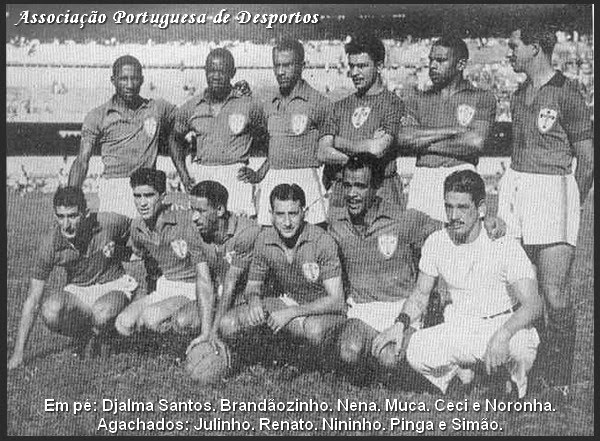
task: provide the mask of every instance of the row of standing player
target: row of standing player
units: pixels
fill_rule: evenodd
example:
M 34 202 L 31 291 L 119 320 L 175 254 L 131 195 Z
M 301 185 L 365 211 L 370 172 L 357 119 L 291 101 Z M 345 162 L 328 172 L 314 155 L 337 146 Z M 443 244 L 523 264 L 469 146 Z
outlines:
M 327 198 L 330 213 L 339 205 L 340 167 L 354 154 L 367 153 L 379 159 L 379 173 L 385 177 L 378 193 L 389 202 L 400 203 L 401 185 L 395 166 L 395 145 L 410 147 L 418 151 L 416 172 L 410 187 L 408 206 L 430 214 L 435 219 L 446 220 L 441 192 L 431 190 L 442 187 L 445 177 L 459 169 L 473 169 L 494 117 L 495 101 L 491 94 L 474 88 L 461 76 L 469 55 L 463 41 L 455 38 L 443 38 L 435 42 L 430 52 L 430 74 L 434 87 L 404 103 L 383 87 L 380 73 L 386 50 L 377 38 L 357 36 L 346 46 L 350 71 L 357 93 L 333 105 L 302 80 L 303 48 L 297 41 L 285 41 L 273 49 L 273 60 L 280 93 L 261 105 L 238 88 L 232 88 L 231 81 L 235 73 L 233 59 L 226 50 L 213 50 L 206 61 L 207 91 L 177 109 L 161 100 L 145 100 L 138 95 L 143 80 L 140 64 L 132 57 L 122 57 L 114 64 L 112 80 L 117 92 L 111 101 L 90 113 L 83 124 L 81 151 L 70 173 L 70 184 L 81 185 L 93 148 L 99 143 L 105 167 L 104 182 L 100 188 L 101 211 L 116 211 L 133 215 L 131 209 L 115 207 L 117 194 L 130 204 L 129 174 L 136 168 L 154 166 L 161 133 L 167 132 L 173 160 L 188 190 L 193 184 L 193 178 L 221 180 L 232 196 L 234 210 L 253 214 L 252 184 L 261 182 L 258 209 L 259 223 L 268 224 L 268 203 L 263 203 L 276 183 L 301 182 L 307 193 L 308 220 L 316 224 L 327 220 Z M 552 344 L 547 353 L 557 352 L 554 358 L 571 362 L 574 333 L 574 317 L 565 288 L 579 223 L 579 204 L 591 186 L 593 163 L 591 123 L 585 104 L 573 84 L 551 68 L 550 58 L 554 44 L 552 33 L 523 28 L 511 34 L 509 57 L 516 72 L 526 72 L 528 79 L 513 97 L 513 151 L 511 167 L 501 182 L 499 214 L 507 221 L 510 234 L 520 237 L 532 261 L 536 264 L 540 290 L 546 301 L 549 333 L 541 341 Z M 251 142 L 267 143 L 267 159 L 257 172 L 246 167 Z M 194 161 L 186 166 L 183 147 L 188 140 L 196 146 Z M 554 369 L 563 384 L 569 383 L 570 367 Z M 577 170 L 571 174 L 572 156 L 577 158 Z M 322 163 L 326 163 L 322 181 L 318 170 Z M 332 193 L 325 199 L 326 187 Z

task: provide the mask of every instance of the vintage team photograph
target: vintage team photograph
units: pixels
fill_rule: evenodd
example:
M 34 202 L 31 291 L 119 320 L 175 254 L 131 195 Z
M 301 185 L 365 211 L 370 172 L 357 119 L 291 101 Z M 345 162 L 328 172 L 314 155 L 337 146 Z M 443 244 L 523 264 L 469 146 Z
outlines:
M 195 4 L 6 4 L 6 341 L 7 377 L 6 436 L 323 436 L 346 435 L 563 436 L 594 435 L 594 6 L 590 4 Z

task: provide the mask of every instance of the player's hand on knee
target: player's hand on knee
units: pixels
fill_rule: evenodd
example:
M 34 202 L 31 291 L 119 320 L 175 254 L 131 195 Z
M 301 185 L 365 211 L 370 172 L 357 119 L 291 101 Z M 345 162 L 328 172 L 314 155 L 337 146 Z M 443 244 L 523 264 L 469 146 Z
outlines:
M 378 357 L 385 346 L 391 343 L 395 343 L 395 354 L 398 355 L 400 354 L 404 337 L 404 325 L 401 323 L 397 323 L 392 326 L 388 328 L 375 337 L 375 339 L 373 340 L 371 352 L 374 357 Z
M 274 333 L 278 332 L 283 328 L 292 320 L 296 317 L 296 313 L 294 308 L 287 308 L 277 311 L 271 312 L 267 318 L 267 322 L 268 326 L 272 329 Z
M 261 181 L 261 180 L 257 172 L 249 167 L 243 166 L 238 170 L 237 177 L 240 181 L 247 183 L 255 184 Z
M 379 128 L 377 129 L 376 129 L 373 135 L 373 139 L 376 139 L 381 138 L 387 134 L 383 128 Z
M 493 240 L 498 239 L 506 235 L 507 228 L 506 224 L 502 218 L 495 216 L 486 216 L 484 219 L 484 226 L 489 237 Z
M 508 337 L 500 331 L 497 331 L 492 337 L 488 343 L 486 351 L 483 360 L 485 364 L 487 374 L 490 375 L 507 362 L 509 358 L 509 344 L 510 338 Z
M 261 299 L 257 296 L 252 296 L 249 301 L 249 316 L 250 320 L 249 321 L 251 326 L 257 326 L 265 322 L 266 318 L 265 312 L 263 308 Z

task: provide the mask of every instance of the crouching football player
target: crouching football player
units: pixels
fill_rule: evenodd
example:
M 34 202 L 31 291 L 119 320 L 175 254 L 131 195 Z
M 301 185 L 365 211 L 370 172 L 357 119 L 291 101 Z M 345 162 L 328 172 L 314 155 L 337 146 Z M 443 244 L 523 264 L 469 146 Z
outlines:
M 84 194 L 79 187 L 62 187 L 55 192 L 53 203 L 56 226 L 42 241 L 32 272 L 28 296 L 24 304 L 16 342 L 13 354 L 8 363 L 9 370 L 23 363 L 24 350 L 42 298 L 45 285 L 54 267 L 65 267 L 67 284 L 63 289 L 48 295 L 41 307 L 43 320 L 50 330 L 75 338 L 75 347 L 78 354 L 82 353 L 90 341 L 101 342 L 95 338 L 104 330 L 112 329 L 115 317 L 127 306 L 137 285 L 135 279 L 125 273 L 121 261 L 127 254 L 125 245 L 128 237 L 128 223 L 124 218 L 112 213 L 89 213 Z
M 270 195 L 271 214 L 273 227 L 268 227 L 261 232 L 256 240 L 245 291 L 246 303 L 232 309 L 225 314 L 220 324 L 223 336 L 228 337 L 265 323 L 275 333 L 283 331 L 294 337 L 306 340 L 316 345 L 323 344 L 332 331 L 344 322 L 346 310 L 342 285 L 340 262 L 336 245 L 332 237 L 321 228 L 308 223 L 304 219 L 306 201 L 304 191 L 296 184 L 280 184 L 274 188 Z M 272 278 L 275 295 L 265 288 L 267 276 Z
M 188 211 L 172 211 L 163 202 L 166 190 L 166 176 L 164 172 L 156 169 L 140 168 L 131 175 L 130 180 L 135 204 L 140 216 L 132 221 L 130 239 L 133 250 L 146 261 L 152 261 L 162 274 L 157 281 L 155 291 L 131 303 L 117 318 L 115 325 L 118 332 L 127 337 L 140 328 L 162 333 L 172 328 L 170 319 L 175 312 L 185 305 L 198 299 L 200 307 L 206 313 L 212 312 L 214 299 L 213 289 L 208 266 L 202 247 L 202 241 L 193 222 L 192 213 Z

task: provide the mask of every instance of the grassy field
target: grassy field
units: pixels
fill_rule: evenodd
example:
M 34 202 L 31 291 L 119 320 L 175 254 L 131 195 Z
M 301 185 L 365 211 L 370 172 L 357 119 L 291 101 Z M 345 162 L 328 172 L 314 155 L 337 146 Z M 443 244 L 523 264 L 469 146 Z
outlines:
M 112 432 L 122 435 L 300 435 L 417 435 L 592 435 L 594 426 L 593 267 L 593 198 L 587 198 L 570 286 L 577 313 L 578 332 L 572 390 L 568 397 L 560 400 L 547 389 L 531 393 L 526 401 L 551 402 L 552 412 L 486 411 L 484 406 L 491 390 L 484 384 L 478 384 L 467 396 L 458 390 L 443 397 L 423 387 L 408 389 L 397 382 L 374 378 L 368 385 L 356 386 L 343 375 L 324 369 L 319 370 L 312 362 L 314 355 L 305 347 L 289 347 L 284 340 L 262 343 L 247 351 L 239 344 L 240 352 L 246 353 L 230 377 L 217 386 L 201 388 L 188 379 L 180 362 L 186 341 L 174 343 L 160 342 L 141 348 L 133 343 L 103 357 L 83 360 L 72 357 L 68 339 L 52 333 L 38 320 L 32 332 L 24 367 L 9 373 L 7 379 L 7 429 L 9 435 L 106 435 Z M 33 193 L 22 197 L 7 191 L 7 349 L 11 353 L 28 284 L 28 272 L 33 264 L 39 240 L 51 225 L 51 196 Z M 264 399 L 275 403 L 303 401 L 318 403 L 327 409 L 317 411 L 265 411 L 225 410 L 221 400 L 260 402 Z M 153 403 L 152 409 L 113 412 L 108 404 L 114 400 Z M 386 401 L 396 400 L 424 407 L 417 411 L 386 410 Z M 361 422 L 363 430 L 340 430 L 327 424 L 334 419 Z M 468 411 L 435 410 L 439 399 L 468 407 Z M 353 410 L 338 407 L 347 400 L 356 403 L 375 403 Z M 55 270 L 49 282 L 49 289 L 60 286 L 62 274 Z M 496 431 L 473 430 L 476 422 L 482 430 L 485 421 L 489 426 L 493 420 L 498 425 Z M 247 422 L 250 430 L 226 430 L 225 423 L 231 424 L 235 426 Z M 196 409 L 187 411 L 179 403 L 189 401 L 202 404 Z M 273 421 L 283 421 L 292 426 L 288 430 L 276 430 Z M 127 430 L 118 430 L 118 422 L 131 422 Z M 52 406 L 46 400 L 64 403 L 69 407 Z M 480 412 L 473 409 L 476 401 L 482 405 Z M 202 425 L 211 423 L 213 430 L 204 429 Z M 440 428 L 440 422 L 447 422 L 445 431 Z M 374 428 L 375 422 L 381 422 L 381 429 Z M 167 409 L 161 409 L 160 403 L 167 403 Z M 146 430 L 137 429 L 142 421 Z M 87 401 L 89 410 L 82 410 Z M 75 413 L 77 402 L 81 409 Z

